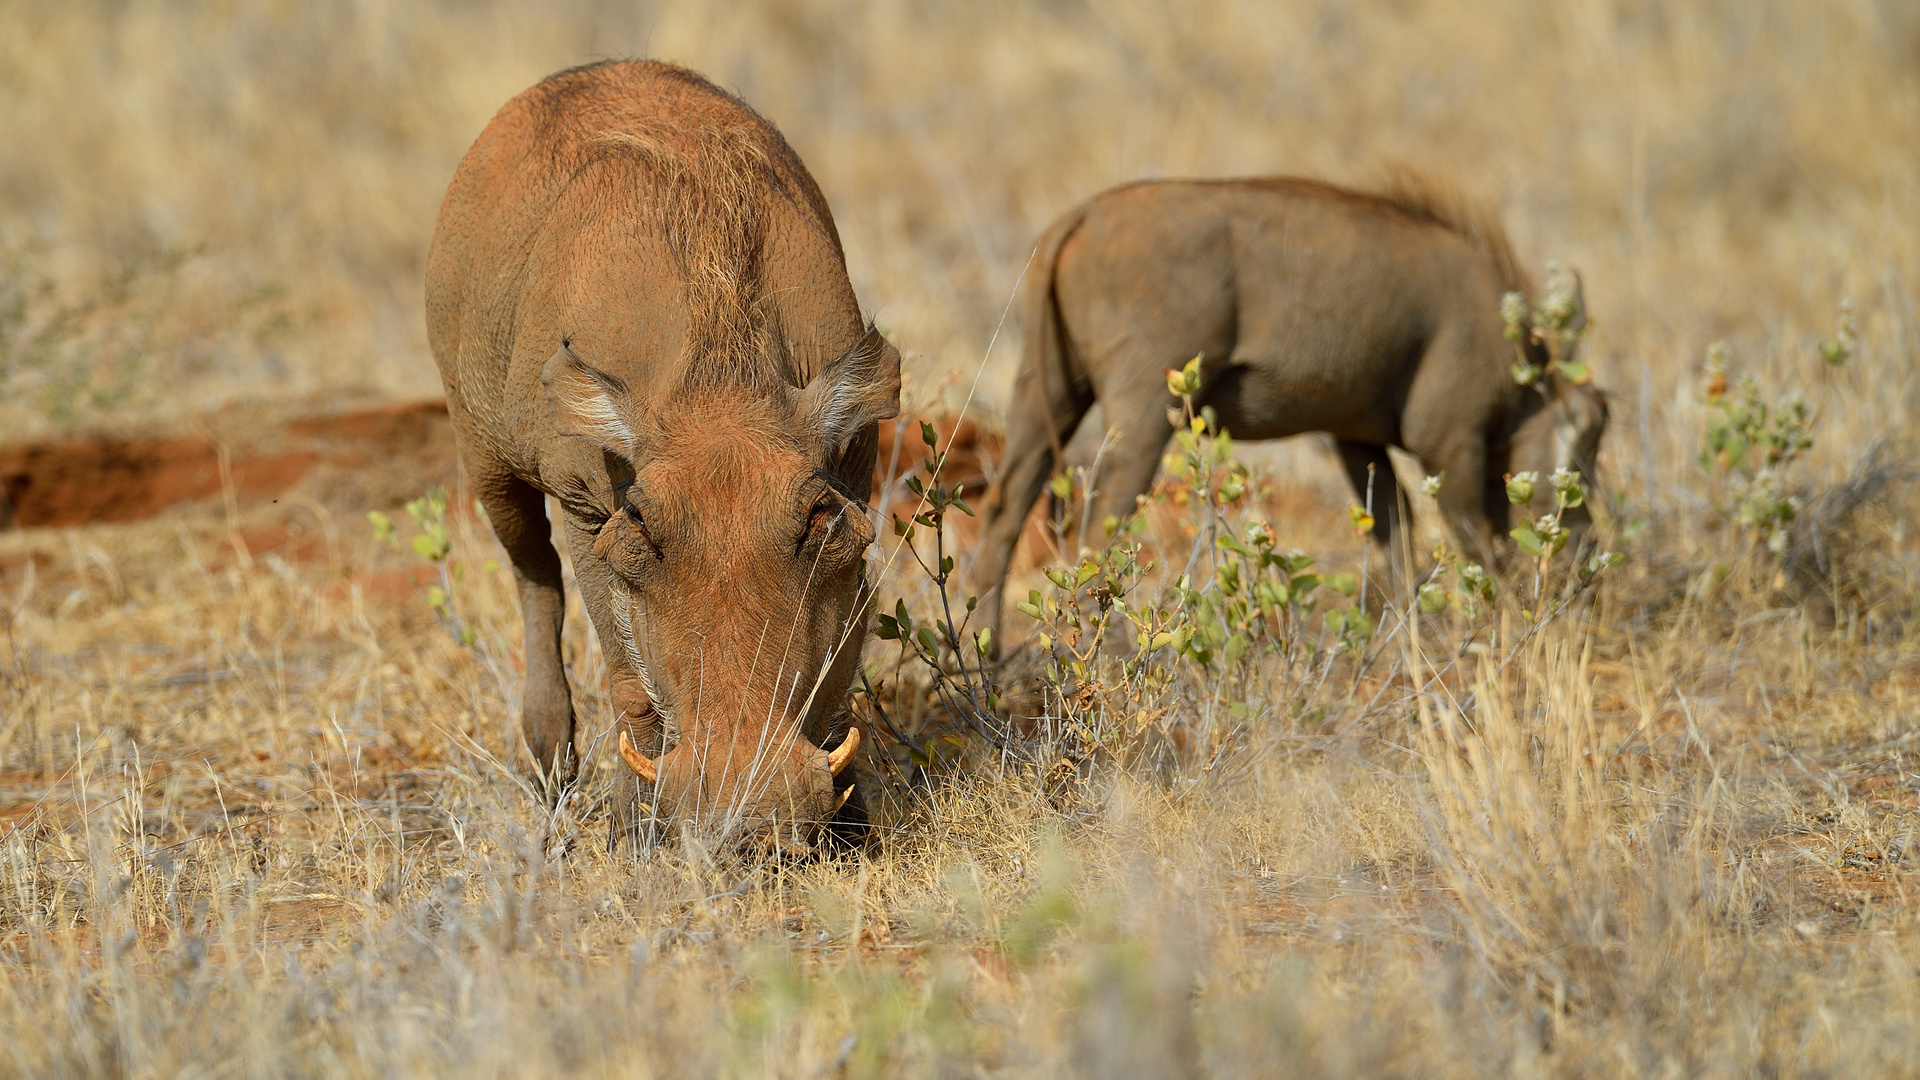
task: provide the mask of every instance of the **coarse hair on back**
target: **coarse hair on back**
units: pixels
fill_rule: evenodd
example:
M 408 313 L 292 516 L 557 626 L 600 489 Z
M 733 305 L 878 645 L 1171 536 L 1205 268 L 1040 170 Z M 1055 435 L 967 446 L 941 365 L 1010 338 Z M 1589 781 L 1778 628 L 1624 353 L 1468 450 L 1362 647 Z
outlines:
M 1410 217 L 1438 225 L 1463 237 L 1490 260 L 1503 291 L 1532 294 L 1531 281 L 1518 261 L 1498 213 L 1479 200 L 1471 197 L 1453 182 L 1403 163 L 1390 163 L 1374 171 L 1362 189 Z
M 664 240 L 683 279 L 688 310 L 689 346 L 698 360 L 686 369 L 686 382 L 701 385 L 757 383 L 775 374 L 769 349 L 777 344 L 765 293 L 762 262 L 768 232 L 771 200 L 782 197 L 783 182 L 768 155 L 763 132 L 753 123 L 740 122 L 675 131 L 664 126 L 625 124 L 622 129 L 596 131 L 585 144 L 593 163 L 627 164 L 643 174 L 632 209 L 644 215 L 648 226 Z

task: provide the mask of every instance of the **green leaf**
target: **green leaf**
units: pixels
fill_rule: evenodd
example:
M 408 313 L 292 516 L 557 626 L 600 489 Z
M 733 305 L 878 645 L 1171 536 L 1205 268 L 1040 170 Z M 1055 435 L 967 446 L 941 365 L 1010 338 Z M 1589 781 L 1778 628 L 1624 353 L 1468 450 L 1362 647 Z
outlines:
M 922 626 L 917 631 L 915 636 L 918 643 L 929 657 L 937 657 L 939 652 L 938 645 L 938 639 L 932 627 Z
M 1584 385 L 1591 381 L 1591 373 L 1588 365 L 1580 361 L 1555 361 L 1555 367 L 1562 376 L 1575 385 Z
M 1277 564 L 1290 577 L 1313 565 L 1315 561 L 1313 557 L 1303 552 L 1291 551 L 1278 557 Z
M 1511 531 L 1510 535 L 1522 552 L 1532 557 L 1540 557 L 1543 553 L 1543 543 L 1530 522 L 1524 522 Z
M 899 625 L 892 616 L 881 614 L 876 616 L 875 635 L 882 640 L 897 640 L 900 635 Z
M 1223 593 L 1230 595 L 1237 593 L 1240 587 L 1239 564 L 1231 561 L 1223 561 L 1220 565 L 1216 575 L 1217 580 Z
M 1062 501 L 1071 498 L 1073 487 L 1071 479 L 1066 473 L 1054 476 L 1050 482 L 1050 491 Z
M 1183 387 L 1181 393 L 1186 396 L 1197 394 L 1201 387 L 1201 378 L 1200 369 L 1202 356 L 1198 355 L 1184 365 L 1181 372 Z
M 920 431 L 923 442 L 931 449 L 937 448 L 938 439 L 936 431 L 929 422 L 922 420 L 920 424 Z
M 370 511 L 367 516 L 373 528 L 376 539 L 381 541 L 394 542 L 396 538 L 396 532 L 392 519 L 387 515 L 379 511 Z
M 1356 577 L 1350 573 L 1340 573 L 1327 576 L 1322 584 L 1344 597 L 1352 597 L 1357 592 L 1358 584 Z
M 1231 667 L 1237 664 L 1246 653 L 1251 643 L 1245 635 L 1236 632 L 1226 641 L 1224 662 L 1226 667 Z
M 1429 582 L 1420 586 L 1418 593 L 1419 606 L 1424 613 L 1437 616 L 1449 607 L 1450 597 L 1445 588 L 1434 582 Z

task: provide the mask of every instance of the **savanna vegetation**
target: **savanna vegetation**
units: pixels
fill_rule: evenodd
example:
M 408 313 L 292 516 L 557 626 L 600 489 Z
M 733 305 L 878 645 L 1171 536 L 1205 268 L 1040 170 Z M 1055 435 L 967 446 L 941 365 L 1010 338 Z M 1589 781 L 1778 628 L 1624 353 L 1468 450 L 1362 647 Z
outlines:
M 163 426 L 232 402 L 335 402 L 437 393 L 419 309 L 424 253 L 445 180 L 494 107 L 554 68 L 623 53 L 679 59 L 743 94 L 786 132 L 833 203 L 858 293 L 905 354 L 909 412 L 993 420 L 1008 393 L 1018 335 L 1007 314 L 1032 237 L 1064 207 L 1135 176 L 1304 172 L 1356 183 L 1396 161 L 1441 174 L 1499 208 L 1542 290 L 1504 314 L 1612 396 L 1600 485 L 1516 477 L 1594 509 L 1590 543 L 1566 542 L 1553 515 L 1515 530 L 1504 571 L 1467 564 L 1428 529 L 1409 552 L 1419 589 L 1386 610 L 1360 602 L 1381 570 L 1330 450 L 1314 440 L 1250 448 L 1187 409 L 1162 482 L 1138 527 L 1083 521 L 1085 476 L 1058 478 L 1067 516 L 1016 572 L 999 664 L 965 626 L 972 504 L 909 430 L 880 528 L 878 630 L 857 702 L 877 845 L 833 858 L 770 863 L 687 840 L 608 852 L 609 754 L 555 807 L 535 797 L 516 758 L 519 618 L 496 544 L 458 485 L 375 518 L 313 499 L 184 507 L 149 522 L 0 533 L 0 1063 L 13 1075 L 1472 1076 L 1908 1075 L 1920 1071 L 1920 920 L 1915 909 L 1920 657 L 1913 442 L 1920 346 L 1920 16 L 1895 1 L 1781 2 L 990 4 L 181 4 L 0 1 L 0 429 L 8 438 Z M 583 716 L 605 714 L 605 667 L 576 603 L 566 653 Z M 1545 262 L 1579 267 L 1591 312 L 1575 354 Z

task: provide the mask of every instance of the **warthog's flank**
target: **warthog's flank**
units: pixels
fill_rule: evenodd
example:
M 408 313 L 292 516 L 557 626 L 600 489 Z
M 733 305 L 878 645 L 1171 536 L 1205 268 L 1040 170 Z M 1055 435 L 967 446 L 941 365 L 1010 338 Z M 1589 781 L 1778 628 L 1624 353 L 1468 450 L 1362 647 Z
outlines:
M 828 823 L 845 832 L 866 821 L 850 763 L 859 739 L 845 708 L 863 639 L 876 421 L 898 413 L 899 353 L 861 320 L 832 216 L 813 180 L 778 132 L 739 101 L 683 68 L 625 61 L 562 72 L 508 102 L 464 158 L 443 205 L 427 271 L 428 326 L 467 471 L 519 578 L 528 659 L 522 715 L 527 746 L 544 779 L 565 783 L 592 746 L 616 747 L 630 767 L 616 791 L 616 836 L 635 833 L 646 819 L 680 820 L 710 837 L 809 846 Z M 579 589 L 609 663 L 614 727 L 576 726 L 559 645 L 565 597 L 543 500 L 556 498 Z
M 1599 391 L 1549 375 L 1543 392 L 1516 384 L 1499 309 L 1504 292 L 1528 290 L 1499 222 L 1437 185 L 1402 174 L 1381 194 L 1365 194 L 1300 179 L 1147 182 L 1113 189 L 1066 213 L 1038 240 L 1022 303 L 1027 333 L 999 485 L 988 502 L 975 574 L 991 625 L 998 626 L 1004 577 L 1025 516 L 1058 463 L 1059 450 L 1097 400 L 1116 439 L 1103 456 L 1091 518 L 1096 531 L 1109 516 L 1127 517 L 1151 485 L 1169 434 L 1166 370 L 1203 356 L 1200 406 L 1212 406 L 1222 427 L 1240 439 L 1270 439 L 1319 430 L 1334 436 L 1356 492 L 1364 493 L 1372 467 L 1377 541 L 1388 546 L 1399 527 L 1399 492 L 1386 448 L 1402 447 L 1444 480 L 1439 505 L 1469 557 L 1492 564 L 1492 536 L 1509 518 L 1502 477 L 1509 472 L 1591 467 L 1607 414 Z M 1535 363 L 1545 363 L 1544 349 L 1529 342 Z

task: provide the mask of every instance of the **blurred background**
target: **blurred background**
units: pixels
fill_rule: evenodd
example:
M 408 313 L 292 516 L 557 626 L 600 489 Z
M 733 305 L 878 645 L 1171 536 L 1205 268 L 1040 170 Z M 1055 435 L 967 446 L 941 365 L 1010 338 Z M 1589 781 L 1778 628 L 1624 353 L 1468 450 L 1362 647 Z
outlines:
M 1646 429 L 1689 401 L 1706 341 L 1727 336 L 1740 363 L 1763 366 L 1829 332 L 1840 297 L 1860 305 L 1863 334 L 1912 354 L 1920 165 L 1920 7 L 1905 0 L 1569 0 L 1472 0 L 961 3 L 720 0 L 713 2 L 189 2 L 0 0 L 0 301 L 0 434 L 14 438 L 91 425 L 110 427 L 238 402 L 412 398 L 440 392 L 422 330 L 421 275 L 438 204 L 458 158 L 503 101 L 554 69 L 631 54 L 679 60 L 738 92 L 785 131 L 833 203 L 860 299 L 907 353 L 909 407 L 955 411 L 979 375 L 977 404 L 991 425 L 1011 380 L 1017 318 L 994 340 L 1033 238 L 1055 214 L 1102 188 L 1137 177 L 1297 172 L 1358 181 L 1389 160 L 1438 172 L 1498 206 L 1534 274 L 1549 257 L 1580 266 L 1598 325 L 1590 358 L 1617 405 L 1616 465 L 1630 473 L 1672 450 Z

